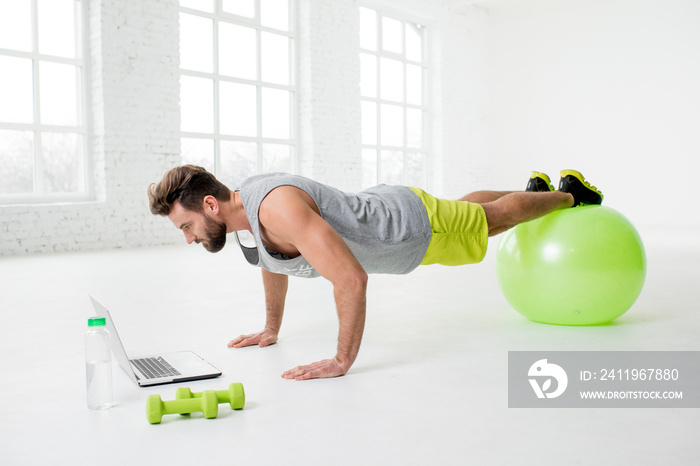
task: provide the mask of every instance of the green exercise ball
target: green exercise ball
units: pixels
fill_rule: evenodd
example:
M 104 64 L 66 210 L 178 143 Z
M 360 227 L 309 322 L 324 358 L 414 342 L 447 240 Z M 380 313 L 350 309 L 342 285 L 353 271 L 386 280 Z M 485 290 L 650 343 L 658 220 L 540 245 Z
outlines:
M 561 325 L 594 325 L 610 322 L 625 313 L 634 303 L 642 290 L 646 273 L 646 259 L 642 240 L 633 225 L 616 210 L 602 206 L 582 206 L 556 211 L 538 219 L 518 225 L 504 234 L 497 248 L 496 267 L 499 286 L 510 305 L 525 317 L 536 322 Z

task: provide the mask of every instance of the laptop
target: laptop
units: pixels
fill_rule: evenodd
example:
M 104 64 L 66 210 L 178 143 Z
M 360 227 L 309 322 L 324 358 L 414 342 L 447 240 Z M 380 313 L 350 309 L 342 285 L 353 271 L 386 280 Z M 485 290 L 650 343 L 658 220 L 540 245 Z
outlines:
M 106 319 L 106 327 L 110 333 L 111 349 L 121 367 L 132 380 L 141 387 L 213 378 L 221 376 L 222 372 L 191 351 L 182 351 L 133 359 L 129 358 L 123 346 L 109 311 L 90 295 L 91 301 L 97 315 Z

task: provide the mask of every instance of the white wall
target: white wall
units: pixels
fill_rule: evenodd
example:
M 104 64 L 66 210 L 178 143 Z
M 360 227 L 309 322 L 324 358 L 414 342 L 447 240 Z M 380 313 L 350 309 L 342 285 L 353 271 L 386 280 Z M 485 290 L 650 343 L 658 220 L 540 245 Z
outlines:
M 700 227 L 696 195 L 696 174 L 700 168 L 700 137 L 700 2 L 693 0 L 567 0 L 556 2 L 532 1 L 528 8 L 509 2 L 493 1 L 491 17 L 491 103 L 490 114 L 492 162 L 491 179 L 493 186 L 524 188 L 530 170 L 544 170 L 558 180 L 558 169 L 577 168 L 605 193 L 605 204 L 621 211 L 639 226 Z
M 361 154 L 359 42 L 359 11 L 356 1 L 297 0 L 299 16 L 298 46 L 299 80 L 299 173 L 344 190 L 358 190 L 362 180 Z
M 91 105 L 89 118 L 92 132 L 89 143 L 93 164 L 91 176 L 95 191 L 95 200 L 91 202 L 40 205 L 0 206 L 0 255 L 138 246 L 172 241 L 175 235 L 149 213 L 146 194 L 148 184 L 159 177 L 167 167 L 179 164 L 179 103 L 178 0 L 120 1 L 89 1 L 89 33 L 90 79 L 85 85 L 89 90 Z
M 432 102 L 434 110 L 431 133 L 435 156 L 433 162 L 433 183 L 430 187 L 436 195 L 451 199 L 458 198 L 474 190 L 490 189 L 488 176 L 490 149 L 488 120 L 489 94 L 489 73 L 488 14 L 482 9 L 467 7 L 460 10 L 463 14 L 443 9 L 436 21 L 439 27 L 435 27 L 430 49 L 433 60 Z
M 95 202 L 57 205 L 0 206 L 0 255 L 169 244 L 183 239 L 167 220 L 151 216 L 145 192 L 149 183 L 160 180 L 164 172 L 180 163 L 179 112 L 178 0 L 91 0 L 89 13 L 91 70 L 90 75 L 92 135 L 90 145 L 95 162 L 92 177 L 96 190 Z M 359 75 L 359 20 L 356 0 L 298 0 L 299 173 L 348 190 L 361 189 Z M 366 3 L 404 14 L 428 26 L 433 79 L 430 84 L 433 118 L 434 169 L 429 187 L 435 194 L 455 197 L 487 185 L 487 110 L 488 105 L 487 16 L 482 9 L 467 7 L 456 13 L 426 0 L 383 0 Z

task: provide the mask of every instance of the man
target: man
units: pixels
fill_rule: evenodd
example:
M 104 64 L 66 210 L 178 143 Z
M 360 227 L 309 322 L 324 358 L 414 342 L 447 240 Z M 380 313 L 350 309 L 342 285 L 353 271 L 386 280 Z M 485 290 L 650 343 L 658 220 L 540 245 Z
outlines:
M 277 173 L 256 176 L 246 179 L 238 190 L 232 191 L 202 168 L 188 165 L 175 168 L 167 172 L 160 183 L 151 185 L 148 192 L 152 214 L 168 217 L 184 234 L 188 243 L 201 243 L 209 252 L 217 252 L 225 246 L 227 233 L 246 230 L 252 233 L 257 247 L 249 248 L 240 245 L 247 261 L 262 268 L 266 308 L 266 326 L 261 332 L 240 336 L 229 343 L 228 347 L 267 346 L 277 342 L 283 315 L 289 275 L 308 277 L 322 276 L 332 282 L 339 323 L 337 354 L 332 358 L 293 368 L 283 373 L 281 377 L 298 380 L 342 376 L 349 370 L 358 353 L 364 329 L 368 273 L 407 274 L 419 265 L 433 264 L 456 265 L 479 262 L 485 257 L 488 236 L 496 235 L 520 223 L 535 219 L 555 210 L 585 204 L 601 204 L 603 195 L 578 172 L 571 170 L 562 171 L 559 190 L 555 191 L 547 175 L 533 171 L 525 192 L 481 191 L 472 193 L 456 201 L 438 199 L 417 188 L 381 185 L 356 194 L 349 194 L 299 176 Z

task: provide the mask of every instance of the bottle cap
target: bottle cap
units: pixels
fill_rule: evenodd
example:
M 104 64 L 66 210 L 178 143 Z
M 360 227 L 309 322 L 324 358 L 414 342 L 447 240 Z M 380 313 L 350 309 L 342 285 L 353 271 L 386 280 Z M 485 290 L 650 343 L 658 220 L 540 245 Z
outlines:
M 96 317 L 92 317 L 88 318 L 88 325 L 89 327 L 100 326 L 105 326 L 106 324 L 106 319 L 105 317 L 95 316 Z

